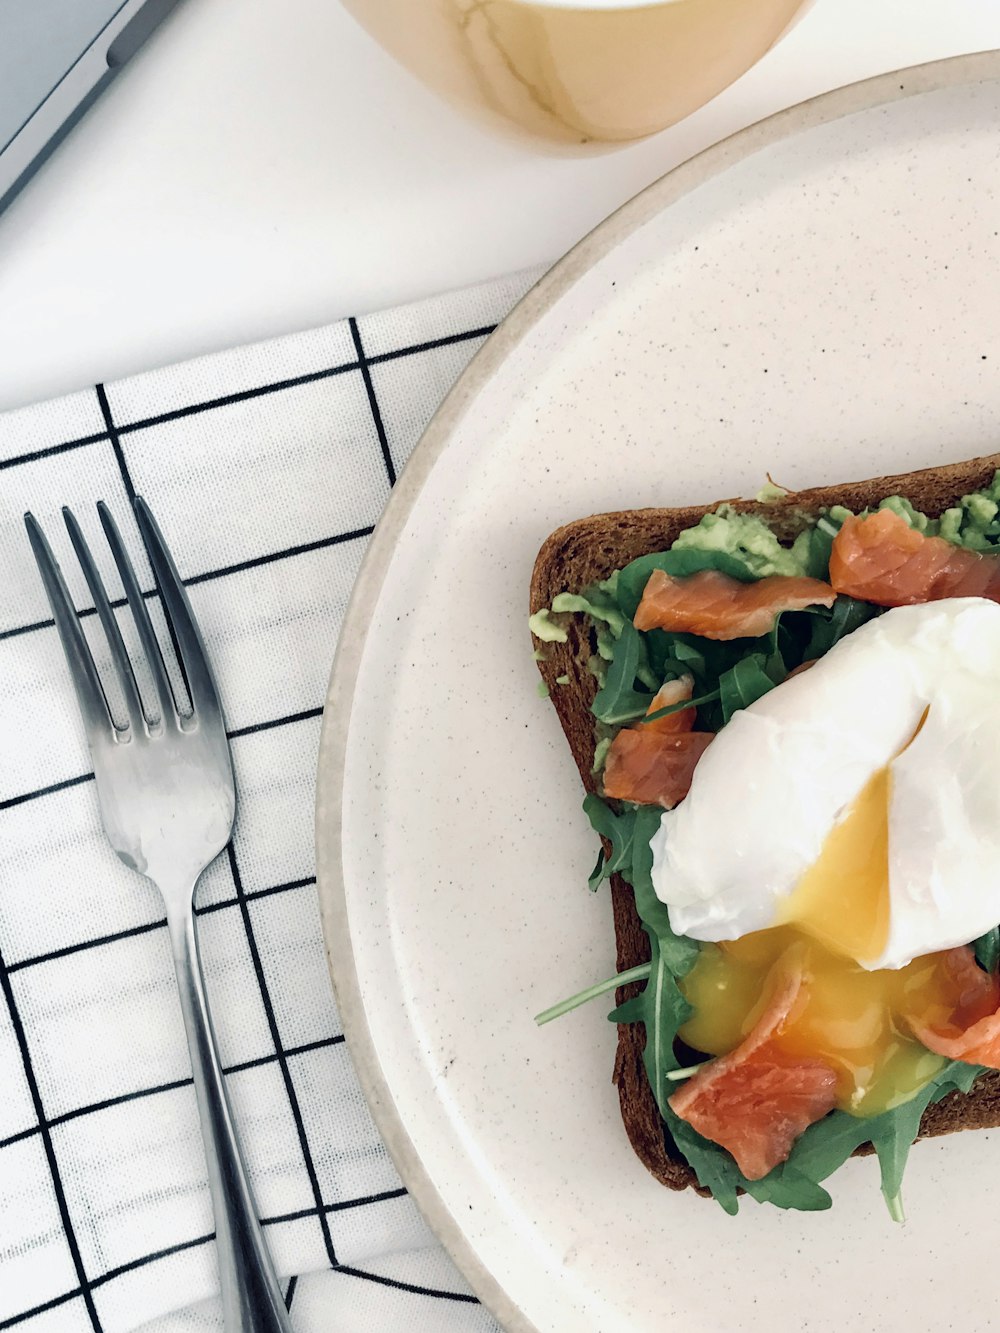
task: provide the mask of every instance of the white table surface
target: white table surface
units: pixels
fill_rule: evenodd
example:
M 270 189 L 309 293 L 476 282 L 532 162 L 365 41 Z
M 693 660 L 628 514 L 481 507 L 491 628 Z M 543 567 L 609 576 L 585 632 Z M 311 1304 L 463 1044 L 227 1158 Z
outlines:
M 743 125 L 816 93 L 882 71 L 948 55 L 1000 46 L 999 0 L 819 0 L 788 38 L 734 86 L 682 124 L 636 145 L 595 157 L 553 157 L 480 128 L 444 105 L 382 53 L 333 0 L 183 0 L 179 8 L 0 219 L 0 410 L 207 351 L 362 313 L 556 258 L 612 209 L 678 162 Z

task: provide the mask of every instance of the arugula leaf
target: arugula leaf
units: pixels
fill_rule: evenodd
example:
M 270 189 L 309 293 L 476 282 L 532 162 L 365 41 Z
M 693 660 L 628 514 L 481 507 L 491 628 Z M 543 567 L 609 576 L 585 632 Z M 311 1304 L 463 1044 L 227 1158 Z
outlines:
M 824 1179 L 837 1169 L 859 1145 L 871 1141 L 880 1162 L 883 1194 L 894 1218 L 901 1221 L 902 1214 L 900 1196 L 902 1177 L 909 1152 L 917 1135 L 921 1118 L 928 1105 L 953 1091 L 967 1092 L 983 1069 L 954 1060 L 909 1101 L 898 1107 L 871 1118 L 857 1118 L 839 1110 L 806 1130 L 793 1149 L 787 1163 L 817 1180 Z
M 663 811 L 657 806 L 624 804 L 621 812 L 617 813 L 599 796 L 590 792 L 584 799 L 583 808 L 594 831 L 611 843 L 611 854 L 606 858 L 602 849 L 599 882 L 617 871 L 632 886 L 638 914 L 643 923 L 664 940 L 666 952 L 677 959 L 677 969 L 687 970 L 697 956 L 699 946 L 695 942 L 673 932 L 666 907 L 658 898 L 652 884 L 652 856 L 651 840 L 658 829 Z
M 673 660 L 680 664 L 682 671 L 686 669 L 697 679 L 710 675 L 709 656 L 711 649 L 709 641 L 678 633 L 670 633 L 661 630 L 657 632 L 664 640 Z
M 626 880 L 631 880 L 633 860 L 633 847 L 635 831 L 635 812 L 639 807 L 628 808 L 619 816 L 596 794 L 590 793 L 584 799 L 583 808 L 595 832 L 612 843 L 611 855 L 606 857 L 602 846 L 597 864 L 589 879 L 591 891 L 596 891 L 600 884 L 614 873 L 621 873 Z
M 647 928 L 651 949 L 649 978 L 641 992 L 617 1007 L 609 1015 L 609 1020 L 618 1023 L 644 1023 L 646 1037 L 643 1053 L 643 1061 L 649 1083 L 661 1113 L 667 1106 L 667 1097 L 676 1089 L 666 1078 L 667 1073 L 680 1067 L 674 1051 L 674 1044 L 679 1028 L 694 1011 L 683 995 L 660 947 L 656 933 Z
M 703 695 L 688 699 L 684 699 L 674 704 L 665 706 L 645 715 L 640 721 L 640 725 L 644 725 L 693 707 L 696 708 L 719 699 L 720 691 L 716 689 Z
M 646 984 L 641 993 L 619 1006 L 608 1016 L 615 1022 L 642 1022 L 647 1030 L 643 1058 L 650 1085 L 661 1109 L 673 1087 L 667 1085 L 666 1074 L 679 1066 L 673 1047 L 678 1030 L 693 1010 L 677 986 L 677 979 L 691 969 L 701 948 L 694 940 L 675 934 L 670 924 L 668 911 L 653 889 L 651 840 L 659 826 L 662 810 L 653 806 L 626 806 L 618 815 L 599 797 L 589 794 L 583 804 L 593 829 L 612 843 L 611 856 L 601 859 L 591 879 L 592 887 L 616 870 L 632 885 L 637 911 L 650 942 L 651 956 Z M 609 983 L 601 983 L 595 994 Z
M 769 1203 L 779 1208 L 802 1211 L 822 1211 L 832 1207 L 832 1198 L 820 1184 L 786 1162 L 762 1179 L 745 1183 L 746 1190 L 758 1203 Z
M 652 861 L 651 839 L 659 827 L 662 810 L 651 806 L 630 806 L 616 816 L 598 797 L 588 796 L 584 804 L 593 827 L 612 841 L 612 854 L 602 869 L 606 875 L 617 869 L 632 885 L 637 910 L 650 943 L 649 979 L 641 992 L 612 1011 L 608 1018 L 616 1022 L 641 1022 L 645 1025 L 644 1067 L 658 1105 L 662 1110 L 672 1089 L 665 1075 L 680 1066 L 673 1049 L 678 1029 L 693 1011 L 678 987 L 677 979 L 691 969 L 700 951 L 698 943 L 673 932 L 666 907 L 656 895 L 651 879 Z
M 1000 956 L 1000 927 L 994 927 L 976 940 L 973 944 L 976 959 L 980 966 L 988 973 L 996 972 Z
M 670 635 L 666 631 L 656 629 L 643 633 L 650 669 L 656 679 L 661 682 L 687 674 L 695 674 L 679 659 L 673 656 L 673 646 Z
M 762 663 L 771 655 L 774 642 L 773 635 L 758 639 L 742 639 L 714 641 L 682 632 L 650 631 L 642 636 L 648 642 L 650 662 L 664 680 L 687 674 L 693 678 L 695 699 L 699 704 L 699 726 L 709 730 L 719 730 L 727 717 L 715 697 L 720 688 L 720 678 L 747 657 L 758 654 Z M 783 658 L 776 673 L 782 680 L 787 672 Z
M 621 611 L 629 620 L 633 619 L 649 578 L 655 569 L 659 569 L 673 577 L 686 577 L 705 570 L 715 570 L 743 582 L 753 582 L 757 577 L 748 565 L 738 557 L 720 550 L 674 549 L 639 557 L 620 571 L 617 583 L 616 596 Z
M 652 855 L 651 840 L 658 829 L 663 811 L 657 806 L 624 804 L 620 813 L 616 813 L 602 798 L 592 793 L 584 797 L 583 808 L 594 830 L 611 843 L 611 855 L 605 856 L 603 849 L 589 881 L 592 890 L 596 890 L 604 880 L 617 871 L 632 887 L 637 911 L 644 926 L 656 936 L 669 967 L 679 976 L 685 975 L 696 959 L 700 948 L 697 942 L 675 933 L 671 926 L 667 909 L 657 896 L 652 883 Z
M 695 703 L 707 702 L 715 690 L 720 691 L 720 708 L 706 709 L 698 715 L 708 729 L 718 730 L 738 707 L 743 707 L 786 678 L 790 671 L 807 659 L 806 646 L 814 636 L 813 614 L 808 610 L 780 614 L 768 634 L 760 637 L 717 641 L 686 634 L 655 631 L 643 636 L 647 641 L 655 634 L 662 637 L 650 659 L 663 668 L 664 677 L 691 674 L 695 683 Z
M 667 1103 L 659 1107 L 667 1128 L 678 1150 L 694 1171 L 700 1185 L 708 1189 L 727 1214 L 736 1215 L 739 1209 L 738 1189 L 745 1186 L 745 1181 L 730 1154 L 718 1145 L 704 1138 L 685 1121 L 681 1120 Z
M 787 676 L 789 669 L 785 661 L 784 653 L 792 644 L 793 637 L 790 626 L 781 624 L 786 613 L 779 612 L 770 631 L 766 636 L 767 650 L 763 662 L 763 669 L 773 685 L 781 684 Z M 786 648 L 781 647 L 785 644 Z
M 742 658 L 719 678 L 719 693 L 724 722 L 728 722 L 734 713 L 754 702 L 772 689 L 776 683 L 764 668 L 767 660 L 763 654 L 755 653 Z
M 597 997 L 609 991 L 636 981 L 647 980 L 650 975 L 650 964 L 638 965 L 592 986 L 564 1000 L 535 1016 L 535 1023 L 540 1026 L 546 1024 Z
M 843 595 L 837 597 L 832 608 L 815 608 L 812 633 L 805 650 L 803 660 L 809 660 L 821 657 L 841 639 L 878 614 L 881 609 L 866 602 Z
M 636 679 L 640 669 L 647 666 L 644 646 L 640 634 L 629 621 L 625 621 L 615 647 L 614 655 L 607 674 L 606 682 L 594 699 L 591 712 L 606 725 L 619 725 L 645 715 L 653 696 L 653 692 L 640 692 L 635 689 Z
M 619 833 L 620 822 L 619 817 L 606 802 L 594 793 L 589 793 L 585 796 L 582 806 L 594 831 L 614 843 Z
M 656 895 L 652 882 L 652 868 L 653 858 L 651 840 L 660 827 L 663 811 L 658 806 L 639 805 L 632 807 L 633 831 L 633 853 L 631 871 L 629 878 L 635 898 L 637 910 L 643 923 L 656 929 L 657 933 L 662 933 L 659 921 L 662 913 L 663 929 L 671 933 L 665 907 Z
M 653 857 L 651 839 L 658 829 L 663 812 L 657 807 L 637 806 L 634 813 L 631 874 L 625 876 L 632 885 L 637 913 L 648 933 L 656 937 L 658 947 L 667 965 L 676 977 L 683 977 L 691 968 L 699 955 L 700 947 L 696 941 L 674 932 L 669 919 L 668 909 L 656 894 L 651 877 Z
M 918 1135 L 921 1118 L 933 1095 L 933 1090 L 925 1088 L 910 1101 L 890 1112 L 886 1121 L 871 1137 L 879 1161 L 881 1177 L 881 1190 L 891 1217 L 898 1222 L 903 1222 L 902 1181 L 910 1151 Z
M 602 846 L 598 853 L 598 855 L 595 865 L 588 878 L 588 886 L 592 892 L 596 892 L 599 888 L 601 884 L 610 872 L 605 869 L 607 862 L 604 850 Z

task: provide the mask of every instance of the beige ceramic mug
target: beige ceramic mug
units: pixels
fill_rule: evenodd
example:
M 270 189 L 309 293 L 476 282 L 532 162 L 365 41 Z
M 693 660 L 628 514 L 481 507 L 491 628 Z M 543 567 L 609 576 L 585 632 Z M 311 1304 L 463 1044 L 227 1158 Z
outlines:
M 347 8 L 387 50 L 434 89 L 463 106 L 566 145 L 621 142 L 641 137 L 679 121 L 739 77 L 776 42 L 810 0 L 343 0 Z

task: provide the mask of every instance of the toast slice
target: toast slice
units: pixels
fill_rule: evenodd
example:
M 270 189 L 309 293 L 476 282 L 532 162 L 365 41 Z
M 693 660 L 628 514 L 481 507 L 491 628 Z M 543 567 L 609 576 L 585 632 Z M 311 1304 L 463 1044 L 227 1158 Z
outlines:
M 545 541 L 535 561 L 530 588 L 530 612 L 547 607 L 559 592 L 580 592 L 640 556 L 668 548 L 676 537 L 724 501 L 716 500 L 707 505 L 605 513 L 575 521 L 557 530 Z M 1000 453 L 946 466 L 798 492 L 773 502 L 727 501 L 738 512 L 763 516 L 781 541 L 790 542 L 821 509 L 840 503 L 857 512 L 892 495 L 902 495 L 933 518 L 968 493 L 988 485 L 1000 464 Z M 659 1181 L 675 1190 L 691 1187 L 704 1194 L 691 1168 L 676 1150 L 658 1112 L 641 1060 L 645 1037 L 639 1024 L 620 1024 L 613 1072 L 626 1132 L 640 1160 Z M 594 649 L 584 617 L 572 617 L 567 642 L 547 644 L 539 667 L 587 791 L 598 789 L 592 771 L 596 742 L 591 706 L 597 687 L 587 664 Z M 1000 1070 L 984 1073 L 969 1094 L 953 1093 L 927 1109 L 921 1123 L 919 1138 L 962 1130 L 1000 1126 Z M 649 960 L 649 946 L 636 912 L 631 887 L 616 874 L 610 880 L 619 972 Z M 639 992 L 636 983 L 617 991 L 618 1004 Z M 557 685 L 557 677 L 569 677 L 569 684 Z M 871 1152 L 866 1144 L 857 1153 Z

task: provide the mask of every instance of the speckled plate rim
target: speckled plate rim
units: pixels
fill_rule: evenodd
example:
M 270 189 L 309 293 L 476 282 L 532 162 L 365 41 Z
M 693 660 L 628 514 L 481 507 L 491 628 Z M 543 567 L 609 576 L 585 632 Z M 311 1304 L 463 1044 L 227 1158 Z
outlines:
M 408 1133 L 404 1109 L 393 1097 L 367 1022 L 351 938 L 342 859 L 343 780 L 352 707 L 370 622 L 398 540 L 431 473 L 461 421 L 517 345 L 590 268 L 650 220 L 697 187 L 760 150 L 812 128 L 920 94 L 1000 78 L 1000 49 L 960 56 L 889 72 L 809 99 L 746 128 L 679 165 L 621 207 L 585 237 L 532 288 L 477 353 L 433 417 L 401 475 L 367 549 L 343 622 L 326 701 L 319 749 L 316 812 L 317 881 L 328 960 L 350 1054 L 377 1127 L 411 1196 L 481 1301 L 509 1333 L 539 1333 L 479 1258 L 445 1203 Z

